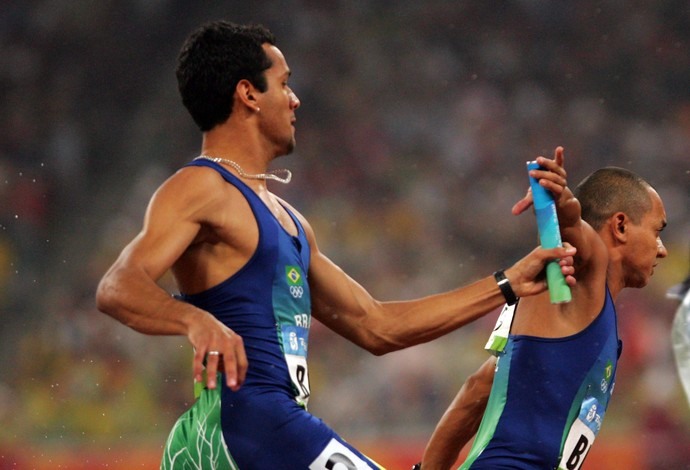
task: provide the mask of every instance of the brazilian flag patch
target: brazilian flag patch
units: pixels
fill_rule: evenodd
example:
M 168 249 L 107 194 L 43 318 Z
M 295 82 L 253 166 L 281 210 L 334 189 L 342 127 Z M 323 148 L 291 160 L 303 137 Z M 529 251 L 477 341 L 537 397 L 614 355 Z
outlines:
M 303 277 L 300 270 L 298 266 L 287 265 L 285 269 L 286 269 L 286 278 L 289 286 L 301 286 L 303 283 Z

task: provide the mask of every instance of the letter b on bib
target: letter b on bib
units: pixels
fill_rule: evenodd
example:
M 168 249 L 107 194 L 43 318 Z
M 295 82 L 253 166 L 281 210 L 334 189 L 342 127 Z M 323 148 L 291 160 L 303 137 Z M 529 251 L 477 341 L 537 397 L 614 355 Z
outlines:
M 581 435 L 574 448 L 571 454 L 567 458 L 565 469 L 570 470 L 576 470 L 580 468 L 584 460 L 586 453 L 590 446 L 590 442 L 585 435 Z
M 559 470 L 579 470 L 582 466 L 586 456 L 594 441 L 595 435 L 580 419 L 576 420 L 567 437 L 563 450 L 562 458 L 558 467 Z

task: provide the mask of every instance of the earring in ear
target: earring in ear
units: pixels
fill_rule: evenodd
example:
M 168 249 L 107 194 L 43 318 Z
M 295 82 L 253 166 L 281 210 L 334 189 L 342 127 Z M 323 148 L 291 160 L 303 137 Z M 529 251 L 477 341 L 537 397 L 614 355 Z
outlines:
M 256 109 L 255 107 L 255 112 L 258 112 L 256 113 L 260 112 L 260 108 L 258 106 Z

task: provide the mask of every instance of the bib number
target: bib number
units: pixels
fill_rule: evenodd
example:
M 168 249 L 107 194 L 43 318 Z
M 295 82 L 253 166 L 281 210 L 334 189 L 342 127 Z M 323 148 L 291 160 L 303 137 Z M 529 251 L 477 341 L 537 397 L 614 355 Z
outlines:
M 589 397 L 582 404 L 579 416 L 572 425 L 565 442 L 563 450 L 562 458 L 559 464 L 558 470 L 578 470 L 581 468 L 586 456 L 590 449 L 602 424 L 603 414 L 598 401 L 593 397 Z
M 307 340 L 306 340 L 308 329 L 303 327 L 288 325 L 282 325 L 282 334 L 283 350 L 292 383 L 297 393 L 295 397 L 296 401 L 301 405 L 306 407 L 308 399 L 310 395 L 310 389 L 307 362 Z
M 305 357 L 286 354 L 285 356 L 287 363 L 291 379 L 293 384 L 297 390 L 298 394 L 295 398 L 301 405 L 306 406 L 310 393 L 310 389 L 307 365 Z

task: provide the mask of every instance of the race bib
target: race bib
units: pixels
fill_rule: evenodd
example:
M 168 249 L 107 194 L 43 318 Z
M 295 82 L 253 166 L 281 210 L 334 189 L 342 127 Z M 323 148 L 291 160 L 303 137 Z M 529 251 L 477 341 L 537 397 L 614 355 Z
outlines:
M 307 364 L 307 342 L 308 328 L 298 326 L 286 325 L 282 325 L 281 329 L 282 337 L 283 350 L 292 383 L 297 392 L 295 399 L 301 405 L 306 407 L 310 393 L 310 389 Z
M 583 403 L 581 407 L 580 414 L 571 427 L 566 439 L 563 450 L 562 458 L 559 464 L 558 470 L 576 470 L 580 469 L 601 427 L 603 416 L 603 410 L 595 397 L 589 397 Z

